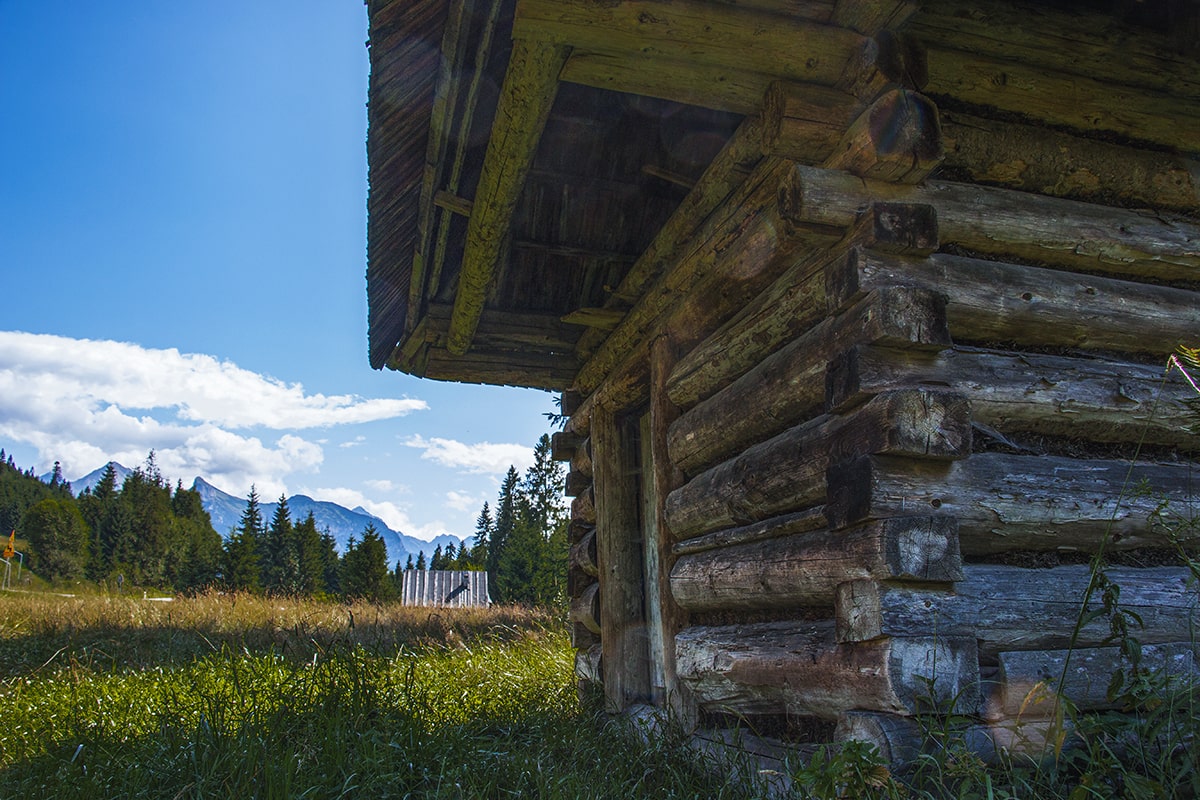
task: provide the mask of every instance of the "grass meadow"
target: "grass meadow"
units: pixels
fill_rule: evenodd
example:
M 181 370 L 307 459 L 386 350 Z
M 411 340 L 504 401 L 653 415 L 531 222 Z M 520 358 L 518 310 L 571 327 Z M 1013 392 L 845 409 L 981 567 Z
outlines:
M 165 602 L 115 596 L 61 597 L 43 594 L 1 594 L 0 607 L 0 797 L 9 798 L 534 798 L 741 797 L 754 795 L 682 755 L 679 742 L 642 743 L 627 729 L 579 703 L 572 673 L 572 654 L 563 623 L 547 612 L 512 607 L 454 611 L 211 594 Z
M 565 622 L 548 611 L 510 607 L 450 610 L 212 594 L 163 602 L 135 597 L 2 593 L 0 597 L 0 798 L 621 798 L 760 798 L 771 777 L 743 763 L 720 763 L 712 752 L 700 757 L 670 726 L 647 738 L 578 697 Z M 1195 740 L 1200 706 L 1195 687 L 1167 692 L 1153 675 L 1142 675 L 1146 691 L 1131 713 L 1077 716 L 1074 743 L 1049 763 L 1012 760 L 987 766 L 948 731 L 926 731 L 933 745 L 905 776 L 892 775 L 873 752 L 857 744 L 822 751 L 807 764 L 788 765 L 791 796 L 802 798 L 1192 798 L 1200 795 L 1200 768 Z

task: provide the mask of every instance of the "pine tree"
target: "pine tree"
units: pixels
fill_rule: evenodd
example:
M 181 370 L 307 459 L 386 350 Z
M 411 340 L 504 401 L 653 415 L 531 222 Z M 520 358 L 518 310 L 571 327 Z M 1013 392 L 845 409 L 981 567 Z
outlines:
M 429 570 L 445 570 L 445 563 L 443 551 L 441 545 L 437 545 L 435 549 L 430 561 L 429 566 Z
M 386 545 L 373 524 L 368 524 L 363 532 L 361 541 L 355 543 L 352 539 L 343 560 L 342 580 L 343 584 L 343 594 L 348 597 L 376 600 L 388 599 L 394 596 L 394 587 L 389 575 Z
M 504 595 L 504 588 L 510 581 L 500 576 L 500 566 L 504 558 L 504 551 L 513 532 L 517 521 L 518 507 L 520 500 L 520 478 L 515 468 L 511 465 L 501 485 L 497 502 L 496 519 L 488 551 L 486 569 L 489 574 L 489 584 L 495 588 L 494 599 L 500 602 L 507 602 L 509 598 Z
M 423 551 L 419 551 L 417 560 L 415 565 L 415 569 L 420 570 L 425 570 L 427 569 L 425 556 Z
M 407 561 L 406 561 L 404 569 L 407 570 L 411 570 L 415 568 L 411 552 L 407 557 Z
M 265 550 L 266 556 L 262 571 L 264 589 L 274 594 L 294 595 L 300 592 L 300 569 L 299 556 L 295 533 L 285 495 L 281 494 L 277 507 L 265 537 Z
M 327 594 L 338 594 L 341 590 L 340 574 L 341 570 L 341 560 L 338 555 L 336 541 L 331 532 L 327 529 L 320 534 L 319 553 L 323 576 L 324 590 Z
M 87 557 L 88 530 L 85 522 L 74 500 L 47 497 L 28 509 L 21 523 L 21 535 L 28 541 L 32 551 L 31 567 L 48 580 L 62 580 L 82 577 Z
M 225 547 L 225 582 L 231 589 L 257 592 L 262 590 L 261 557 L 263 547 L 262 543 L 265 538 L 259 501 L 256 488 L 252 485 L 247 501 L 247 506 L 238 525 L 231 533 Z
M 311 509 L 306 518 L 296 525 L 294 532 L 297 552 L 299 592 L 304 595 L 324 594 L 329 591 L 325 581 L 323 552 L 321 536 L 317 529 L 313 513 Z
M 489 562 L 488 555 L 490 544 L 494 531 L 494 524 L 488 503 L 485 501 L 476 522 L 474 538 L 468 559 L 471 568 L 478 569 L 486 569 Z

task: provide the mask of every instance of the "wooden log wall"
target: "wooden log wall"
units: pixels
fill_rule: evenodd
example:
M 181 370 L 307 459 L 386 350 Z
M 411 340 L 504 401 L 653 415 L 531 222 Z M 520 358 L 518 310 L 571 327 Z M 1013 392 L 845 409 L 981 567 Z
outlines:
M 676 687 L 699 712 L 838 719 L 840 733 L 897 749 L 904 717 L 937 710 L 990 720 L 969 735 L 989 759 L 1020 750 L 1017 722 L 1035 686 L 1053 685 L 1083 711 L 1110 708 L 1101 686 L 1122 664 L 1104 617 L 1088 618 L 1089 555 L 1137 550 L 1150 565 L 1111 568 L 1123 605 L 1141 616 L 1146 658 L 1187 679 L 1197 674 L 1194 637 L 1200 602 L 1183 569 L 1164 565 L 1171 549 L 1196 547 L 1194 530 L 1173 528 L 1167 516 L 1190 510 L 1199 440 L 1187 430 L 1189 385 L 1164 365 L 1177 344 L 1196 344 L 1200 321 L 1200 198 L 1193 119 L 1200 105 L 1200 86 L 1188 77 L 1152 87 L 1106 61 L 1115 88 L 1103 93 L 1002 3 L 977 3 L 1003 17 L 1005 36 L 989 37 L 979 14 L 939 0 L 911 18 L 897 12 L 898 38 L 883 37 L 918 79 L 879 86 L 872 99 L 845 94 L 844 86 L 797 94 L 773 87 L 763 117 L 764 152 L 788 161 L 768 222 L 787 231 L 775 256 L 758 228 L 748 242 L 773 278 L 750 299 L 716 317 L 658 316 L 682 346 L 649 390 L 635 372 L 614 369 L 592 394 L 658 403 L 661 444 L 650 454 L 659 477 L 659 575 L 638 574 L 672 606 Z M 600 473 L 591 398 L 570 423 L 574 542 L 571 561 L 577 648 L 590 653 L 608 605 L 594 599 L 628 577 L 605 574 L 593 541 Z M 1104 38 L 1103 26 L 1073 28 L 1066 22 L 1087 14 L 1046 11 L 1087 55 Z M 906 115 L 927 121 L 905 129 L 904 158 L 890 158 L 878 131 Z M 1005 64 L 1026 94 L 983 85 Z M 1182 54 L 1170 69 L 1194 78 L 1195 57 Z M 1090 113 L 1102 103 L 1128 103 L 1128 113 Z M 1085 90 L 1084 106 L 1071 109 L 1066 86 Z M 1005 52 L 1019 31 L 1031 53 Z M 1156 34 L 1140 32 L 1133 38 L 1147 55 Z

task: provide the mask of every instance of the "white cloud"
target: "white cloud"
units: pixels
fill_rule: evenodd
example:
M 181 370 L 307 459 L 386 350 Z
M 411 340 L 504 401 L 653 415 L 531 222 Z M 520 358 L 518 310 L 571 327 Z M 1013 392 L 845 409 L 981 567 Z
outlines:
M 448 439 L 434 437 L 428 439 L 419 435 L 414 435 L 402 441 L 406 446 L 423 450 L 421 458 L 432 460 L 444 466 L 457 469 L 467 473 L 503 475 L 512 465 L 521 473 L 533 463 L 533 449 L 526 445 L 482 442 L 475 444 L 468 444 Z
M 207 356 L 144 348 L 134 344 L 0 331 L 0 439 L 35 447 L 43 464 L 59 460 L 67 477 L 78 477 L 112 458 L 128 466 L 138 465 L 153 448 L 164 476 L 188 480 L 197 473 L 218 484 L 242 490 L 254 482 L 263 496 L 272 496 L 285 490 L 284 475 L 316 471 L 325 458 L 320 445 L 293 432 L 302 429 L 394 418 L 428 406 L 417 399 L 392 400 L 306 394 L 300 384 L 286 384 Z M 276 432 L 268 437 L 244 431 L 251 426 Z
M 26 400 L 57 403 L 63 400 L 92 409 L 169 410 L 181 421 L 213 424 L 223 428 L 263 427 L 282 430 L 360 423 L 399 417 L 429 407 L 420 399 L 367 399 L 350 395 L 306 394 L 301 383 L 288 384 L 203 354 L 182 354 L 176 349 L 148 349 L 135 344 L 103 340 L 91 340 L 18 332 L 0 332 L 0 389 L 18 392 Z
M 363 482 L 366 486 L 380 492 L 398 494 L 408 494 L 413 490 L 408 485 L 384 479 L 370 479 Z
M 484 498 L 469 494 L 452 490 L 446 493 L 446 507 L 455 510 L 464 512 L 477 509 L 482 506 Z

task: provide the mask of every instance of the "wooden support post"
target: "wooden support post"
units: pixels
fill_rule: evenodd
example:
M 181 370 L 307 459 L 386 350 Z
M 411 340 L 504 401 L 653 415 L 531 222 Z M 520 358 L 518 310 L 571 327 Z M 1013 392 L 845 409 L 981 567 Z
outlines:
M 648 641 L 643 611 L 644 580 L 641 550 L 642 540 L 638 522 L 639 497 L 636 447 L 632 428 L 602 405 L 594 410 L 592 436 L 594 449 L 595 501 L 597 524 L 597 557 L 600 576 L 600 621 L 603 656 L 602 665 L 606 700 L 610 711 L 619 711 L 648 698 L 650 689 Z
M 844 532 L 818 531 L 721 548 L 679 558 L 670 576 L 671 590 L 677 602 L 688 611 L 783 609 L 805 606 L 832 606 L 837 585 L 855 579 L 904 579 L 932 582 L 954 581 L 963 577 L 955 520 L 945 517 L 890 519 Z
M 924 513 L 953 515 L 959 522 L 961 550 L 968 556 L 1025 550 L 1095 552 L 1100 546 L 1110 549 L 1174 546 L 1165 526 L 1154 522 L 1163 499 L 1187 508 L 1194 491 L 1194 469 L 1191 464 L 1131 464 L 1118 460 L 1091 460 L 1060 457 L 979 453 L 954 462 L 930 462 L 873 455 L 829 468 L 826 514 L 833 529 L 867 520 Z M 1195 541 L 1200 533 L 1187 529 L 1173 535 L 1184 545 Z M 1152 495 L 1130 491 L 1143 482 L 1152 489 Z
M 1083 270 L 1193 282 L 1200 274 L 1200 224 L 1187 218 L 1145 213 L 991 187 L 932 180 L 915 187 L 862 179 L 848 173 L 798 165 L 793 168 L 781 195 L 782 215 L 799 225 L 806 224 L 847 230 L 857 222 L 861 210 L 880 200 L 932 205 L 936 210 L 941 243 L 955 243 L 981 253 L 1011 256 Z
M 660 336 L 650 346 L 650 409 L 644 420 L 642 435 L 644 502 L 644 523 L 646 530 L 647 607 L 655 653 L 659 660 L 655 674 L 661 678 L 661 686 L 651 687 L 663 696 L 653 698 L 660 704 L 666 704 L 682 720 L 689 720 L 693 713 L 691 703 L 682 695 L 676 672 L 674 638 L 688 624 L 687 614 L 677 602 L 671 590 L 670 579 L 677 557 L 672 548 L 672 541 L 666 520 L 665 505 L 667 496 L 683 482 L 683 476 L 670 460 L 667 445 L 667 430 L 678 415 L 678 410 L 668 399 L 665 384 L 676 357 L 670 337 Z
M 838 587 L 836 613 L 839 641 L 850 642 L 893 636 L 971 636 L 978 640 L 981 653 L 994 656 L 1003 651 L 1102 646 L 1112 634 L 1107 617 L 1086 614 L 1101 607 L 1100 597 L 1093 597 L 1086 610 L 1082 600 L 1091 580 L 1090 569 L 1085 565 L 1038 569 L 1003 566 L 966 565 L 963 579 L 950 592 L 875 581 L 854 581 Z M 1186 568 L 1112 568 L 1105 570 L 1111 580 L 1121 587 L 1121 608 L 1139 614 L 1143 624 L 1134 635 L 1143 645 L 1190 641 L 1200 617 L 1200 598 Z M 1077 622 L 1086 620 L 1075 637 Z
M 848 647 L 835 644 L 831 623 L 776 622 L 734 626 L 688 628 L 676 637 L 677 661 L 680 678 L 690 689 L 701 708 L 735 714 L 780 714 L 836 719 L 848 707 L 910 715 L 958 702 L 961 713 L 974 713 L 978 705 L 978 661 L 973 639 L 952 637 L 880 640 Z
M 482 313 L 488 290 L 512 216 L 557 91 L 558 76 L 569 52 L 565 47 L 516 40 L 513 47 L 468 226 L 466 242 L 450 326 L 447 347 L 452 354 L 463 355 L 469 348 Z
M 791 429 L 697 476 L 666 499 L 667 522 L 676 538 L 688 538 L 713 530 L 744 524 L 824 502 L 826 494 L 825 472 L 831 463 L 860 454 L 885 452 L 932 459 L 961 458 L 970 452 L 971 432 L 969 408 L 962 396 L 918 388 L 880 396 L 846 417 L 823 416 Z

